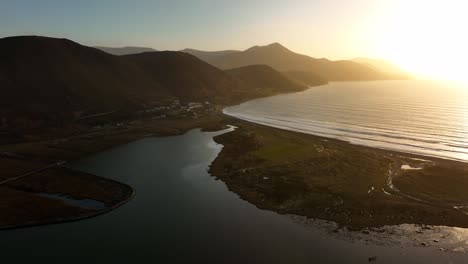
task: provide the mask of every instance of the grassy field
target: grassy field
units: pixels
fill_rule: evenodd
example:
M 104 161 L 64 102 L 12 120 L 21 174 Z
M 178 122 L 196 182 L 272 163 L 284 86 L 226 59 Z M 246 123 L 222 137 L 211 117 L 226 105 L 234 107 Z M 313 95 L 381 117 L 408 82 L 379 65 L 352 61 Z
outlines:
M 457 205 L 468 205 L 468 195 L 464 190 L 468 185 L 468 164 L 424 157 L 425 161 L 420 160 L 422 157 L 352 145 L 345 142 L 271 128 L 232 119 L 233 124 L 239 127 L 236 131 L 219 136 L 215 140 L 225 146 L 211 167 L 211 173 L 226 182 L 229 188 L 242 198 L 264 209 L 334 221 L 343 226 L 356 229 L 406 223 L 442 225 L 468 227 L 468 217 L 465 212 L 453 207 Z M 402 165 L 423 168 L 419 170 L 402 170 Z

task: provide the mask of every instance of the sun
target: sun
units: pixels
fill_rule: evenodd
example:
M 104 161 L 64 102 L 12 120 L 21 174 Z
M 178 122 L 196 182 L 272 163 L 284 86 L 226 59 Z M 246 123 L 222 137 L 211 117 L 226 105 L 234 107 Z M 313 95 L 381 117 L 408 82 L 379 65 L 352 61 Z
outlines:
M 450 80 L 468 82 L 468 35 L 467 31 L 468 19 L 466 12 L 468 8 L 468 2 L 451 0 L 440 1 L 399 0 L 394 2 L 376 24 L 375 42 L 374 46 L 378 55 L 400 65 L 404 69 L 426 78 Z

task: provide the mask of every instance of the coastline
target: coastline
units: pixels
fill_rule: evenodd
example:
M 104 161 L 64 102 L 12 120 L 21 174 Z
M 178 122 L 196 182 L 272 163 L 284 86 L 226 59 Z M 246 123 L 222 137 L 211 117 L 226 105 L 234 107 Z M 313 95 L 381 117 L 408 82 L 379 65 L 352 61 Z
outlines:
M 85 174 L 96 178 L 96 181 L 104 181 L 111 185 L 115 185 L 116 188 L 120 187 L 125 190 L 121 197 L 116 198 L 116 203 L 111 205 L 107 206 L 103 209 L 86 213 L 79 214 L 78 216 L 62 216 L 55 218 L 48 217 L 44 220 L 36 220 L 25 222 L 19 222 L 12 224 L 0 225 L 0 231 L 7 230 L 22 228 L 33 227 L 45 225 L 51 225 L 72 222 L 74 222 L 91 218 L 107 213 L 116 209 L 133 199 L 136 193 L 133 188 L 126 184 L 109 179 L 89 174 L 79 171 L 74 170 L 66 167 L 66 170 L 74 173 Z M 34 217 L 38 217 L 35 214 Z M 111 190 L 114 192 L 116 190 Z M 64 174 L 66 175 L 66 171 Z
M 225 182 L 230 190 L 259 208 L 270 210 L 283 214 L 291 214 L 335 222 L 341 227 L 359 230 L 390 225 L 408 224 L 462 227 L 468 227 L 468 214 L 465 209 L 468 199 L 461 187 L 468 183 L 468 164 L 461 162 L 399 152 L 351 144 L 344 141 L 279 129 L 235 119 L 232 124 L 238 127 L 234 132 L 216 137 L 214 141 L 225 146 L 210 168 L 210 173 Z
M 342 227 L 354 229 L 360 229 L 405 223 L 412 223 L 424 225 L 442 225 L 462 227 L 468 227 L 466 223 L 467 216 L 459 210 L 431 205 L 423 205 L 426 211 L 424 215 L 409 217 L 401 217 L 390 220 L 374 220 L 362 218 L 357 222 L 350 222 L 344 213 L 352 211 L 356 206 L 343 210 L 335 208 L 333 214 L 330 208 L 334 208 L 333 203 L 329 205 L 327 199 L 322 203 L 312 205 L 318 210 L 310 210 L 309 206 L 297 204 L 298 201 L 288 200 L 291 206 L 286 203 L 279 203 L 269 199 L 276 197 L 278 193 L 272 193 L 270 197 L 264 192 L 272 187 L 263 186 L 261 190 L 256 188 L 258 182 L 251 182 L 251 179 L 243 177 L 240 172 L 255 165 L 266 165 L 255 170 L 256 174 L 271 178 L 275 175 L 284 175 L 284 182 L 279 182 L 275 188 L 288 185 L 290 180 L 297 180 L 293 175 L 298 173 L 291 168 L 312 169 L 319 163 L 327 164 L 327 160 L 321 159 L 314 163 L 307 159 L 314 155 L 323 153 L 309 143 L 329 143 L 328 149 L 343 149 L 353 153 L 350 157 L 358 153 L 367 153 L 366 159 L 357 159 L 361 163 L 378 160 L 384 162 L 386 166 L 391 163 L 391 155 L 396 160 L 402 160 L 408 165 L 416 167 L 420 164 L 435 164 L 447 171 L 450 167 L 468 169 L 467 164 L 428 157 L 356 145 L 343 141 L 279 129 L 252 123 L 217 113 L 210 116 L 195 120 L 174 120 L 154 121 L 144 127 L 135 127 L 129 130 L 100 132 L 91 136 L 78 137 L 55 145 L 47 147 L 50 142 L 45 142 L 10 146 L 9 151 L 18 150 L 21 154 L 35 155 L 39 153 L 47 154 L 48 158 L 68 157 L 71 161 L 119 145 L 145 137 L 178 135 L 197 127 L 205 131 L 215 131 L 220 130 L 227 125 L 235 125 L 237 129 L 229 133 L 213 138 L 216 142 L 224 146 L 221 152 L 210 166 L 210 173 L 215 177 L 224 181 L 230 190 L 259 208 L 271 210 L 283 214 L 292 214 L 336 222 Z M 258 143 L 249 140 L 256 137 L 263 138 L 267 135 L 281 136 L 277 144 L 291 144 L 293 152 L 297 152 L 294 144 L 305 146 L 308 157 L 302 160 L 291 156 L 287 149 L 282 151 L 273 161 L 259 159 L 251 153 L 259 150 L 251 148 Z M 412 210 L 422 204 L 407 197 L 400 197 L 397 204 L 410 205 L 404 206 L 405 210 Z M 80 220 L 110 211 L 106 210 L 96 214 L 69 218 L 59 222 Z M 370 187 L 367 183 L 364 190 L 359 191 L 365 195 L 360 195 L 356 201 L 368 199 L 367 194 Z M 417 178 L 420 173 L 427 170 L 402 171 L 406 175 Z M 340 162 L 340 156 L 333 157 L 336 163 L 329 166 L 338 168 L 339 163 L 350 165 L 349 161 Z M 134 194 L 132 188 L 132 194 L 111 209 L 115 209 L 129 201 Z M 442 212 L 449 217 L 445 219 L 432 218 L 428 213 L 438 215 Z M 297 190 L 292 189 L 284 191 L 279 189 L 281 195 L 289 196 Z M 57 220 L 36 222 L 27 226 L 44 224 L 57 223 Z M 337 191 L 319 193 L 328 198 L 336 196 Z M 300 165 L 292 166 L 280 163 L 284 162 L 283 157 Z M 381 167 L 378 162 L 367 168 L 360 167 L 354 168 L 367 170 Z M 95 148 L 83 151 L 84 141 Z M 400 208 L 384 212 L 389 215 L 399 213 Z M 404 191 L 408 189 L 408 183 L 395 181 L 401 185 L 405 185 Z M 411 159 L 427 160 L 431 163 L 423 163 Z M 233 171 L 229 175 L 223 174 L 226 169 Z M 379 179 L 385 186 L 387 179 Z M 260 142 L 262 147 L 271 145 Z M 246 156 L 251 158 L 246 159 L 238 158 Z M 276 166 L 274 171 L 267 169 Z M 44 153 L 44 148 L 49 150 Z M 298 155 L 303 153 L 299 151 Z
M 204 131 L 218 131 L 230 124 L 240 128 L 232 132 L 215 138 L 216 142 L 225 146 L 210 167 L 210 173 L 215 177 L 224 181 L 230 190 L 259 208 L 273 211 L 283 214 L 292 214 L 336 222 L 342 227 L 354 229 L 361 229 L 406 223 L 468 227 L 468 212 L 464 206 L 468 198 L 460 191 L 456 195 L 438 194 L 438 201 L 428 200 L 428 194 L 438 193 L 432 189 L 445 180 L 440 175 L 447 174 L 468 174 L 468 165 L 460 162 L 441 159 L 352 144 L 345 141 L 275 128 L 238 119 L 221 113 L 224 107 L 218 106 L 216 111 L 196 119 L 177 119 L 155 120 L 150 117 L 136 120 L 134 124 L 124 128 L 109 128 L 65 138 L 0 146 L 0 153 L 12 153 L 18 157 L 9 157 L 13 164 L 7 163 L 7 173 L 15 174 L 22 173 L 25 168 L 36 169 L 39 163 L 63 160 L 70 161 L 145 137 L 154 137 L 179 135 L 195 128 L 200 128 Z M 309 179 L 297 177 L 305 172 L 317 171 L 327 176 L 330 171 L 343 177 L 328 178 L 329 183 L 352 180 L 352 176 L 363 171 L 370 175 L 356 178 L 363 181 L 359 190 L 341 190 L 331 184 L 325 184 L 318 178 Z M 80 220 L 105 213 L 126 203 L 136 194 L 134 189 L 126 185 L 132 189 L 131 194 L 120 199 L 112 208 L 92 214 L 43 220 L 32 223 L 27 226 Z M 263 149 L 276 145 L 275 141 L 286 148 L 276 153 L 257 154 Z M 431 177 L 432 185 L 415 191 L 411 187 L 421 185 L 421 177 Z M 259 167 L 254 171 L 260 181 L 255 181 L 245 175 L 245 171 L 251 170 L 253 165 Z M 468 179 L 464 179 L 461 183 L 456 181 L 448 189 L 455 188 L 459 185 L 468 184 Z M 263 181 L 270 181 L 279 176 L 280 180 L 274 185 L 265 185 Z M 402 170 L 402 165 L 418 168 L 422 166 L 422 170 Z M 406 216 L 392 216 L 399 213 L 403 210 L 413 212 Z M 355 215 L 357 208 L 368 208 L 369 212 L 362 211 Z M 393 176 L 384 177 L 390 170 L 394 171 Z M 264 139 L 271 136 L 278 137 L 264 141 L 256 139 Z M 378 206 L 368 206 L 376 201 L 380 202 Z M 429 168 L 436 169 L 437 173 L 434 176 Z M 302 189 L 301 185 L 314 188 L 310 189 Z M 321 154 L 332 153 L 328 158 Z M 0 164 L 9 159 L 0 159 Z M 378 217 L 380 208 L 385 208 Z M 33 158 L 28 161 L 20 157 Z M 105 179 L 95 176 L 97 181 Z M 301 151 L 297 152 L 298 147 L 304 147 Z M 328 165 L 322 169 L 319 164 Z M 389 204 L 395 207 L 385 209 Z M 370 163 L 367 167 L 361 164 Z M 297 158 L 303 154 L 305 158 Z
M 459 111 L 463 112 L 460 105 L 454 103 L 450 106 L 434 101 L 432 106 L 434 110 L 418 109 L 411 113 L 411 109 L 416 109 L 419 104 L 404 102 L 400 104 L 396 101 L 401 91 L 403 98 L 422 91 L 424 85 L 429 85 L 428 89 L 434 89 L 435 93 L 443 91 L 442 88 L 450 88 L 450 86 L 432 85 L 420 80 L 391 83 L 386 81 L 370 85 L 362 84 L 362 82 L 347 82 L 343 85 L 338 82 L 332 82 L 327 86 L 318 86 L 290 96 L 276 96 L 249 101 L 235 106 L 230 106 L 223 109 L 223 113 L 232 117 L 254 123 L 281 129 L 345 141 L 352 144 L 388 150 L 463 162 L 468 162 L 468 158 L 463 137 L 463 120 L 459 118 Z M 443 116 L 441 112 L 444 107 L 452 107 L 457 110 L 452 110 L 446 117 L 437 122 L 437 116 Z M 421 101 L 427 102 L 439 96 L 434 96 L 428 95 L 420 95 Z M 388 88 L 394 86 L 403 88 L 394 91 Z M 439 128 L 440 132 L 432 130 L 431 126 Z M 406 89 L 414 86 L 414 91 Z M 374 99 L 374 92 L 379 95 Z M 450 124 L 460 124 L 460 129 L 455 125 Z M 395 97 L 387 98 L 394 93 Z M 401 132 L 395 134 L 395 130 Z
M 8 212 L 12 215 L 22 215 L 13 221 L 6 216 L 0 218 L 0 230 L 75 221 L 85 219 L 103 214 L 119 207 L 132 199 L 136 192 L 131 186 L 94 175 L 94 182 L 112 182 L 113 187 L 106 191 L 112 193 L 113 189 L 124 188 L 128 189 L 127 195 L 119 196 L 117 191 L 114 195 L 117 201 L 104 209 L 91 211 L 77 205 L 71 206 L 62 201 L 41 195 L 42 193 L 56 195 L 45 187 L 38 191 L 25 190 L 21 193 L 15 192 L 15 188 L 7 185 L 13 185 L 20 181 L 27 183 L 40 176 L 42 172 L 49 172 L 48 164 L 60 164 L 73 161 L 98 152 L 143 138 L 153 136 L 158 137 L 179 135 L 195 128 L 200 128 L 204 131 L 217 131 L 226 127 L 225 117 L 220 111 L 223 107 L 266 96 L 282 94 L 278 92 L 265 92 L 248 94 L 223 106 L 217 105 L 214 111 L 195 118 L 174 118 L 162 119 L 146 116 L 133 118 L 125 127 L 117 126 L 104 128 L 96 130 L 92 129 L 72 131 L 68 131 L 69 134 L 50 134 L 46 132 L 31 136 L 33 140 L 24 142 L 0 145 L 0 166 L 6 168 L 0 176 L 0 188 L 13 189 L 10 193 L 4 194 L 6 202 L 0 203 L 0 210 Z M 31 211 L 27 213 L 21 212 L 21 207 L 14 203 L 26 197 L 29 203 L 38 208 L 46 208 L 50 206 L 56 207 L 55 213 L 35 212 Z M 62 188 L 71 187 L 70 180 L 70 175 L 77 172 L 63 169 L 59 181 L 63 184 Z M 70 192 L 62 189 L 58 193 L 62 196 L 70 196 Z M 99 194 L 92 197 L 83 197 L 101 202 Z M 83 179 L 89 174 L 81 172 Z M 78 192 L 78 197 L 84 194 Z M 304 86 L 304 91 L 309 87 Z
M 179 135 L 195 128 L 200 128 L 204 131 L 214 131 L 221 130 L 225 125 L 220 121 L 224 119 L 220 114 L 213 114 L 197 119 L 183 119 L 161 120 L 144 119 L 135 124 L 124 129 L 120 128 L 109 128 L 69 137 L 52 139 L 0 146 L 0 166 L 5 168 L 0 176 L 0 186 L 4 194 L 0 209 L 4 213 L 0 220 L 0 230 L 12 229 L 77 221 L 94 217 L 114 210 L 128 202 L 135 196 L 136 190 L 129 185 L 106 178 L 71 169 L 63 166 L 66 162 L 70 163 L 83 157 L 146 137 L 159 137 Z M 106 204 L 105 208 L 91 209 L 78 205 L 82 201 L 90 200 Z M 68 197 L 72 197 L 76 204 L 67 204 Z M 95 190 L 104 184 L 108 185 L 99 191 Z

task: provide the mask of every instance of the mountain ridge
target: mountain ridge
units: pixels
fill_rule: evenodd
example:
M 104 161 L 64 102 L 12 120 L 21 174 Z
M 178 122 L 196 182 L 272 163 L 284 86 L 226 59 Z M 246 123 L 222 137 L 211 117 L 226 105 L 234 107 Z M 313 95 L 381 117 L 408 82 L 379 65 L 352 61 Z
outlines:
M 385 61 L 360 57 L 350 60 L 338 60 L 334 61 L 324 58 L 315 58 L 294 52 L 278 42 L 265 45 L 256 45 L 242 51 L 234 50 L 207 51 L 187 48 L 179 51 L 188 53 L 214 66 L 224 70 L 252 65 L 268 65 L 281 72 L 293 72 L 302 74 L 296 74 L 296 78 L 305 77 L 302 81 L 308 82 L 316 76 L 331 81 L 344 81 L 377 80 L 408 79 L 411 76 L 394 65 Z M 144 52 L 144 50 L 125 54 L 124 55 L 134 54 Z M 310 77 L 307 77 L 306 73 L 310 73 Z
M 128 46 L 122 47 L 111 47 L 97 46 L 92 47 L 103 51 L 110 54 L 115 55 L 121 56 L 124 55 L 136 54 L 146 52 L 154 52 L 159 51 L 154 49 L 145 47 Z
M 192 55 L 196 57 L 205 61 L 205 60 L 209 60 L 217 58 L 228 54 L 240 52 L 241 51 L 235 50 L 231 50 L 211 51 L 205 51 L 187 48 L 186 49 L 180 50 L 180 52 L 184 52 Z
M 347 60 L 332 61 L 324 58 L 318 59 L 294 52 L 277 42 L 263 46 L 254 46 L 243 51 L 227 54 L 220 56 L 213 57 L 198 55 L 199 58 L 219 68 L 224 69 L 238 68 L 244 66 L 262 64 L 267 65 L 281 72 L 292 71 L 310 72 L 318 75 L 322 78 L 331 81 L 377 80 L 388 79 L 392 79 L 393 77 L 366 65 Z
M 295 92 L 304 90 L 304 87 L 308 87 L 303 83 L 295 80 L 286 76 L 267 65 L 250 65 L 242 67 L 226 70 L 227 73 L 233 76 L 241 81 L 241 86 L 246 90 L 245 92 L 258 89 L 262 89 L 264 93 L 267 93 L 267 95 L 271 95 L 280 93 Z
M 396 76 L 400 76 L 406 78 L 411 78 L 410 74 L 404 71 L 399 67 L 397 65 L 383 59 L 370 58 L 362 57 L 358 57 L 351 60 L 361 64 L 368 65 L 368 66 L 383 72 L 389 74 Z
M 120 56 L 112 55 L 98 49 L 82 45 L 67 39 L 52 38 L 36 36 L 19 36 L 0 39 L 0 86 L 2 93 L 0 100 L 0 120 L 10 128 L 29 129 L 64 126 L 84 116 L 93 116 L 98 114 L 119 112 L 129 113 L 138 109 L 145 109 L 153 105 L 178 99 L 190 102 L 203 100 L 218 104 L 227 105 L 258 97 L 282 92 L 278 90 L 270 91 L 270 87 L 257 87 L 249 90 L 252 85 L 187 53 L 170 51 L 160 52 L 145 52 L 137 54 Z M 300 89 L 307 89 L 305 85 Z

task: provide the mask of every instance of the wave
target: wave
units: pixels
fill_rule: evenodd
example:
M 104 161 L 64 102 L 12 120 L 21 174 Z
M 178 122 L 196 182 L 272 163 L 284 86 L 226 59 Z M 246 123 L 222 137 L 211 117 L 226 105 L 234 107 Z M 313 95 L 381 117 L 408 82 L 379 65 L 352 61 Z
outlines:
M 391 91 L 365 83 L 360 84 L 343 82 L 311 89 L 304 92 L 254 100 L 237 106 L 225 108 L 223 112 L 228 115 L 251 122 L 288 130 L 342 140 L 350 143 L 378 148 L 468 162 L 468 108 L 462 102 L 468 99 L 467 92 L 449 94 L 443 87 L 430 87 L 432 94 L 424 96 L 416 96 L 422 89 L 415 89 L 414 93 L 406 90 L 396 98 L 391 98 L 388 94 L 398 94 L 398 88 L 393 87 Z M 408 81 L 404 87 L 410 86 L 420 88 L 418 85 L 428 85 L 427 82 Z

